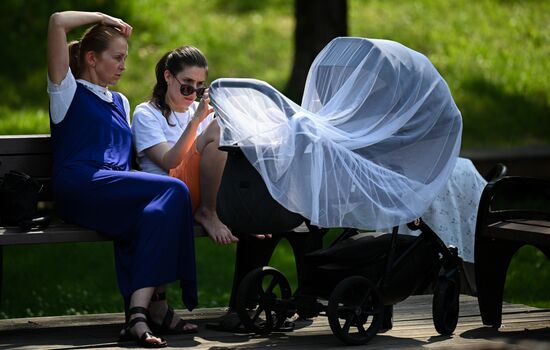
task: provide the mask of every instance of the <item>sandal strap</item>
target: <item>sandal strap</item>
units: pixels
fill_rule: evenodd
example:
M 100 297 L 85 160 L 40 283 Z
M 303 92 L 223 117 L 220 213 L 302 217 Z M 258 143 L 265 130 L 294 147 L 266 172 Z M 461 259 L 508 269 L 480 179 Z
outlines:
M 144 317 L 139 316 L 134 318 L 129 321 L 127 327 L 128 329 L 133 328 L 136 324 L 141 322 L 146 323 L 147 323 L 147 319 Z
M 159 301 L 166 300 L 166 292 L 160 292 L 158 293 L 154 293 L 151 298 L 151 301 L 154 302 Z
M 183 330 L 185 325 L 188 323 L 185 320 L 181 319 L 180 319 L 175 326 L 174 329 L 179 330 Z
M 148 315 L 148 311 L 146 308 L 137 306 L 129 309 L 129 315 L 140 314 Z
M 168 308 L 162 323 L 162 327 L 166 329 L 172 329 L 171 325 L 175 314 L 173 308 L 169 307 Z

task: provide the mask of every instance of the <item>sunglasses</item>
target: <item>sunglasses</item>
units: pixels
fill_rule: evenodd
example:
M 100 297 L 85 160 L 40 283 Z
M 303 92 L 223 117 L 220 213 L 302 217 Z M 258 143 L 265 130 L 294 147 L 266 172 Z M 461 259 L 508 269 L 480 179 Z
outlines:
M 184 96 L 189 96 L 194 93 L 196 93 L 197 98 L 202 98 L 203 95 L 207 87 L 202 87 L 196 88 L 191 85 L 187 84 L 181 83 L 174 73 L 170 72 L 172 75 L 180 85 L 180 93 Z

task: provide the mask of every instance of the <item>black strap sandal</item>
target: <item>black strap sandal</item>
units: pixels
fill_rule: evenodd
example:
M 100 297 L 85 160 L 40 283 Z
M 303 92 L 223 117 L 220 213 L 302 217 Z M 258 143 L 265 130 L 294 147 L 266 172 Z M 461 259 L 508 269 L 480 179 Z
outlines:
M 150 323 L 151 327 L 156 333 L 161 334 L 193 334 L 198 333 L 198 327 L 189 329 L 182 328 L 188 323 L 182 319 L 179 320 L 176 325 L 172 329 L 171 325 L 175 315 L 173 308 L 169 307 L 168 308 L 161 324 L 156 323 L 151 320 Z M 166 292 L 158 293 L 152 295 L 151 302 L 161 301 L 166 300 Z
M 119 342 L 133 340 L 135 340 L 138 345 L 145 348 L 163 348 L 167 346 L 167 343 L 165 339 L 155 336 L 152 332 L 148 331 L 145 332 L 139 337 L 131 333 L 131 329 L 138 323 L 142 322 L 148 324 L 147 318 L 139 316 L 131 319 L 125 327 L 119 338 Z M 147 315 L 147 309 L 140 307 L 134 307 L 129 310 L 129 315 L 140 314 Z M 152 342 L 146 341 L 153 337 L 156 337 L 160 339 L 160 342 Z

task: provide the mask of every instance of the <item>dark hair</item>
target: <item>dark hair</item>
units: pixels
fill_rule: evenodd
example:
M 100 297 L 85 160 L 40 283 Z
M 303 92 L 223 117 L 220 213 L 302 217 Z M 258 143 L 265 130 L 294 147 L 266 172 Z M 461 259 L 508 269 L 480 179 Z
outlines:
M 191 46 L 182 46 L 164 54 L 158 62 L 155 69 L 156 78 L 156 82 L 152 92 L 151 101 L 156 107 L 160 109 L 163 115 L 167 120 L 170 126 L 169 117 L 171 109 L 167 104 L 165 100 L 168 86 L 164 76 L 165 70 L 168 70 L 171 74 L 176 75 L 187 67 L 198 67 L 208 69 L 207 61 L 206 58 L 200 50 Z
M 125 38 L 121 32 L 114 27 L 101 24 L 96 24 L 86 30 L 79 41 L 73 41 L 69 43 L 70 67 L 75 77 L 79 78 L 82 73 L 82 69 L 84 66 L 86 52 L 92 51 L 96 53 L 101 53 L 107 49 L 111 40 L 116 37 L 121 37 Z

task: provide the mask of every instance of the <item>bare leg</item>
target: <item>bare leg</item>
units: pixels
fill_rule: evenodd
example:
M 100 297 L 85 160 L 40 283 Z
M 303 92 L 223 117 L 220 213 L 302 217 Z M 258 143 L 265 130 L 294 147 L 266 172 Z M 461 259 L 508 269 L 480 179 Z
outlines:
M 149 305 L 151 297 L 153 294 L 155 289 L 152 287 L 148 287 L 137 290 L 133 293 L 130 300 L 130 310 L 135 307 L 139 307 L 147 309 Z M 139 338 L 146 332 L 150 332 L 147 322 L 138 322 L 128 330 L 137 338 Z M 163 341 L 159 338 L 154 336 L 149 336 L 145 341 L 152 344 L 160 343 Z M 134 319 L 140 317 L 146 318 L 146 315 L 142 313 L 135 313 L 130 315 L 129 319 L 129 323 Z
M 197 139 L 197 149 L 201 155 L 200 168 L 200 180 L 201 202 L 195 213 L 194 218 L 197 222 L 203 226 L 210 237 L 218 244 L 230 244 L 238 241 L 238 238 L 233 235 L 227 226 L 222 223 L 217 216 L 216 207 L 216 198 L 227 157 L 226 152 L 218 150 L 219 142 L 219 125 L 213 121 Z

